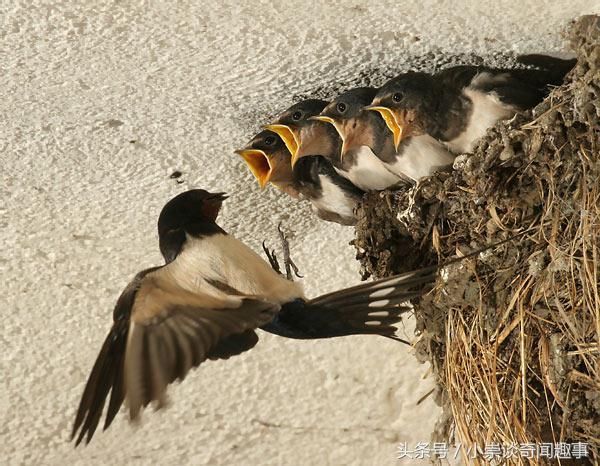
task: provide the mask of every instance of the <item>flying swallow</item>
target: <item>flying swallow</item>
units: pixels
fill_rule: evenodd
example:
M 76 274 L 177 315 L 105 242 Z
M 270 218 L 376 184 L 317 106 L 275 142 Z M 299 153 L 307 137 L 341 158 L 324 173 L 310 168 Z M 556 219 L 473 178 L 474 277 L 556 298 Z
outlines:
M 165 404 L 167 386 L 177 380 L 183 380 L 189 371 L 208 359 L 225 359 L 251 349 L 258 342 L 257 327 L 284 337 L 299 339 L 317 339 L 359 334 L 371 334 L 392 337 L 396 330 L 393 326 L 408 309 L 403 303 L 426 292 L 436 279 L 438 267 L 431 267 L 329 293 L 313 299 L 306 299 L 299 283 L 290 281 L 274 271 L 260 256 L 215 223 L 225 195 L 196 189 L 177 195 L 164 206 L 158 220 L 159 247 L 166 264 L 142 270 L 134 277 L 118 298 L 113 313 L 113 323 L 89 376 L 77 412 L 72 434 L 77 444 L 90 441 L 99 424 L 106 404 L 104 430 L 112 423 L 122 404 L 126 402 L 130 420 L 137 420 L 142 409 L 153 402 L 158 408 Z

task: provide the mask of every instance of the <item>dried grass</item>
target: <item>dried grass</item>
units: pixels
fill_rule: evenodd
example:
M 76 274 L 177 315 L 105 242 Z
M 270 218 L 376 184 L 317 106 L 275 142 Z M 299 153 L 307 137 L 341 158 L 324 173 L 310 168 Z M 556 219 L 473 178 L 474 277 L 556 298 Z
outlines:
M 385 276 L 469 252 L 521 233 L 517 239 L 446 269 L 435 290 L 414 306 L 419 338 L 415 346 L 420 357 L 431 362 L 441 389 L 440 401 L 446 412 L 434 440 L 452 439 L 482 448 L 489 443 L 512 444 L 551 442 L 588 442 L 593 460 L 600 460 L 600 16 L 581 17 L 570 28 L 569 36 L 579 62 L 564 86 L 554 89 L 548 98 L 531 113 L 497 125 L 469 156 L 460 156 L 452 173 L 440 173 L 411 190 L 368 194 L 360 210 L 355 242 L 365 275 Z M 516 464 L 525 464 L 526 459 L 512 458 Z M 473 464 L 485 464 L 481 457 Z

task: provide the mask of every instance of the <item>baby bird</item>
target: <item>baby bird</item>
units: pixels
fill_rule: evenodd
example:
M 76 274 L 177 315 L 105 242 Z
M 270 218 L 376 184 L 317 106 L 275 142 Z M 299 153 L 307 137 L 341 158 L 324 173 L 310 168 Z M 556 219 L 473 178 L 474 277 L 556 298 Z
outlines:
M 519 56 L 519 62 L 536 66 L 536 69 L 498 69 L 481 66 L 465 65 L 452 67 L 433 74 L 418 72 L 403 73 L 384 84 L 378 91 L 369 108 L 381 113 L 397 145 L 412 134 L 423 133 L 443 142 L 454 153 L 471 152 L 479 139 L 500 120 L 510 119 L 517 113 L 534 107 L 548 94 L 549 86 L 561 84 L 566 74 L 574 65 L 575 60 L 566 60 L 540 55 Z
M 452 164 L 454 157 L 443 144 L 427 134 L 416 132 L 406 134 L 402 142 L 394 139 L 386 127 L 385 121 L 375 112 L 371 111 L 369 106 L 378 90 L 374 88 L 356 88 L 343 93 L 335 99 L 315 118 L 331 123 L 337 130 L 344 142 L 341 153 L 342 165 L 347 177 L 358 185 L 369 184 L 375 185 L 377 180 L 383 181 L 394 175 L 396 181 L 405 180 L 417 181 L 441 168 Z M 379 186 L 372 189 L 384 189 Z
M 354 209 L 364 193 L 350 182 L 337 173 L 327 159 L 319 155 L 308 156 L 301 155 L 292 168 L 291 160 L 292 156 L 281 137 L 276 132 L 265 130 L 256 135 L 243 149 L 235 151 L 243 157 L 262 188 L 269 182 L 283 191 L 295 196 L 308 200 L 319 218 L 345 225 L 353 225 L 356 221 Z

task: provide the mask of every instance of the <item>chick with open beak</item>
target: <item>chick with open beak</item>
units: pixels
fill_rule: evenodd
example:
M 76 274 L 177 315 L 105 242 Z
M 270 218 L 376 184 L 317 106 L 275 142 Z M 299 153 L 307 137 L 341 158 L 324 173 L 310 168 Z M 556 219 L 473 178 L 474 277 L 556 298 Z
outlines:
M 299 193 L 295 187 L 292 170 L 290 163 L 290 155 L 282 139 L 275 133 L 268 130 L 264 130 L 253 137 L 250 141 L 243 149 L 234 151 L 243 158 L 251 172 L 256 178 L 261 189 L 263 189 L 269 182 L 281 190 L 295 198 L 299 197 Z
M 255 136 L 245 148 L 235 152 L 243 157 L 262 187 L 269 181 L 283 191 L 295 197 L 300 197 L 311 202 L 314 211 L 322 219 L 346 225 L 353 225 L 356 221 L 354 210 L 358 202 L 364 193 L 338 174 L 327 159 L 319 155 L 300 158 L 292 169 L 291 162 L 291 155 L 283 139 L 276 133 L 269 130 L 264 130 Z
M 312 119 L 327 123 L 334 127 L 343 141 L 339 158 L 334 165 L 339 172 L 363 190 L 382 190 L 399 183 L 403 181 L 403 177 L 393 173 L 386 168 L 385 162 L 380 155 L 389 153 L 393 156 L 395 152 L 390 138 L 384 123 L 377 115 L 364 109 L 371 101 L 376 92 L 376 88 L 355 88 L 342 94 L 333 101 L 317 116 Z
M 414 135 L 420 135 L 428 132 L 423 124 L 427 118 L 423 117 L 428 114 L 435 115 L 434 110 L 429 108 L 435 99 L 435 95 L 425 95 L 431 90 L 431 86 L 427 83 L 429 76 L 425 73 L 405 73 L 387 82 L 387 83 L 379 89 L 367 109 L 380 114 L 393 136 L 394 147 L 398 150 L 402 141 Z
M 401 109 L 399 110 L 394 110 L 391 108 L 375 104 L 367 107 L 365 109 L 379 112 L 390 131 L 392 131 L 394 147 L 397 152 L 402 141 L 410 135 L 411 135 L 414 129 L 412 125 L 414 118 L 413 112 Z
M 389 158 L 389 151 L 379 156 L 384 156 L 390 170 L 396 173 L 401 173 L 416 181 L 425 176 L 429 176 L 437 170 L 453 163 L 454 156 L 445 144 L 433 135 L 433 128 L 437 125 L 434 108 L 437 100 L 435 89 L 429 82 L 429 75 L 422 73 L 406 73 L 389 81 L 378 90 L 371 103 L 364 108 L 379 115 L 388 129 L 388 137 L 391 136 L 396 156 Z
M 375 111 L 371 104 L 378 92 L 375 88 L 356 88 L 342 94 L 329 104 L 317 118 L 330 123 L 336 128 L 343 140 L 341 155 L 341 169 L 346 177 L 363 189 L 383 189 L 402 181 L 417 181 L 424 176 L 428 176 L 437 169 L 452 163 L 454 158 L 443 144 L 430 136 L 412 128 L 402 130 L 403 136 L 395 141 L 393 133 L 389 131 L 385 120 L 381 116 L 381 112 Z
M 500 120 L 512 118 L 515 114 L 535 106 L 546 96 L 551 86 L 559 85 L 576 62 L 542 55 L 525 55 L 516 59 L 530 68 L 492 68 L 480 65 L 459 65 L 440 70 L 434 74 L 419 72 L 404 73 L 390 80 L 380 88 L 369 109 L 381 113 L 393 135 L 396 147 L 400 146 L 405 139 L 416 134 L 427 134 L 441 142 L 453 153 L 470 152 L 485 133 Z
M 333 147 L 337 142 L 337 133 L 328 125 L 311 121 L 310 118 L 320 113 L 328 102 L 318 99 L 307 99 L 293 105 L 276 117 L 273 122 L 263 127 L 278 134 L 284 142 L 291 155 L 291 164 L 293 168 L 300 158 L 307 156 L 314 156 L 318 155 L 326 157 L 338 147 Z

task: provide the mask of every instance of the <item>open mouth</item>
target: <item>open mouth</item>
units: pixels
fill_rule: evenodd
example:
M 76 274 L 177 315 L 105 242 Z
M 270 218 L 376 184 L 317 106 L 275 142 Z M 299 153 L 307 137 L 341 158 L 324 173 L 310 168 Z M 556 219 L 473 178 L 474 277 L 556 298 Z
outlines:
M 365 108 L 368 110 L 377 111 L 381 115 L 387 126 L 393 135 L 394 144 L 396 151 L 397 151 L 402 140 L 405 136 L 405 129 L 406 123 L 404 115 L 404 112 L 396 112 L 388 107 L 378 106 L 370 106 Z
M 342 141 L 342 147 L 340 156 L 340 160 L 343 159 L 343 155 L 347 152 L 348 146 L 347 136 L 345 126 L 347 126 L 347 123 L 341 123 L 334 119 L 328 116 L 322 115 L 318 115 L 316 116 L 310 117 L 310 119 L 327 123 L 333 125 L 336 130 Z
M 242 157 L 257 180 L 261 189 L 264 188 L 271 178 L 272 172 L 272 168 L 268 158 L 262 150 L 252 149 L 243 149 L 234 151 Z
M 265 129 L 275 132 L 282 139 L 288 150 L 292 156 L 292 161 L 296 156 L 300 143 L 296 131 L 291 128 L 290 126 L 282 124 L 270 124 L 264 126 L 264 130 Z

